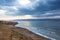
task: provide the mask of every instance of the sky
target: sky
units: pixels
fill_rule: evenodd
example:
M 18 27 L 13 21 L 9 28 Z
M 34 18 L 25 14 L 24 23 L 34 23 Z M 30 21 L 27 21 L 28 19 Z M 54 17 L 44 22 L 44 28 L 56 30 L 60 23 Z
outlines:
M 6 20 L 19 19 L 38 19 L 51 18 L 60 18 L 60 0 L 0 0 L 0 20 Z

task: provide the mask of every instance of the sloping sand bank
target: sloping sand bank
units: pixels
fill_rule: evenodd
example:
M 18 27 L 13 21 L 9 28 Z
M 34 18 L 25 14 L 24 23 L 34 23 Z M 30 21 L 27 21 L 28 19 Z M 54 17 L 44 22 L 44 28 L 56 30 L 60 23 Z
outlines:
M 46 38 L 45 38 L 34 33 L 26 29 L 17 27 L 10 25 L 0 24 L 0 40 L 50 40 Z

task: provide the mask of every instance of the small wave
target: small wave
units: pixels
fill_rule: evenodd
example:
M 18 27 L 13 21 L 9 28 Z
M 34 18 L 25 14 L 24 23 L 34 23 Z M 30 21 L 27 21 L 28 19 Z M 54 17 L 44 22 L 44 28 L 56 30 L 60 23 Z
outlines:
M 31 30 L 30 28 L 26 27 L 22 27 L 20 28 L 25 28 L 32 32 L 36 34 L 44 37 L 52 40 L 57 40 L 55 39 L 42 34 Z M 18 25 L 17 27 L 19 27 Z
M 36 34 L 44 37 L 52 40 L 57 40 L 55 39 L 42 34 L 38 33 L 33 31 L 28 28 L 25 28 L 32 32 Z

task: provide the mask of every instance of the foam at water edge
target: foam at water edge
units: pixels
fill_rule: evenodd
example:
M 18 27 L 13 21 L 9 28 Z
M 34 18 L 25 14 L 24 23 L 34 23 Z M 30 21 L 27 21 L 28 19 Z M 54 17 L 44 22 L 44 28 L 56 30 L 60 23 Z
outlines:
M 41 33 L 33 32 L 35 31 L 30 30 L 31 29 L 26 27 L 22 27 L 20 28 L 25 28 L 29 30 L 30 31 L 32 31 L 32 32 L 44 37 L 52 40 L 56 40 L 56 39 L 49 37 L 45 35 L 39 34 Z M 19 27 L 18 25 L 17 27 Z
M 43 35 L 39 33 L 37 33 L 29 29 L 30 28 L 25 28 L 28 29 L 30 31 L 32 31 L 32 32 L 44 37 L 52 40 L 56 40 L 56 39 Z

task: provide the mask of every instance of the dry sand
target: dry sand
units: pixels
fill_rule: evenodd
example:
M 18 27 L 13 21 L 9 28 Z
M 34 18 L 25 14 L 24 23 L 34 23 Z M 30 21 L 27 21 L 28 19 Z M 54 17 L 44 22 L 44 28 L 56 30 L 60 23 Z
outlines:
M 2 24 L 0 24 L 0 40 L 51 40 L 46 38 L 45 38 L 34 33 L 26 29 L 13 26 Z

